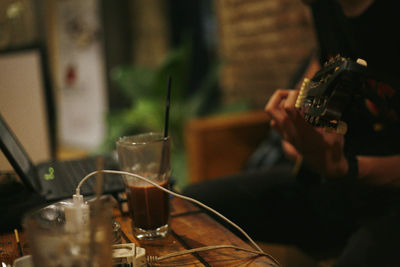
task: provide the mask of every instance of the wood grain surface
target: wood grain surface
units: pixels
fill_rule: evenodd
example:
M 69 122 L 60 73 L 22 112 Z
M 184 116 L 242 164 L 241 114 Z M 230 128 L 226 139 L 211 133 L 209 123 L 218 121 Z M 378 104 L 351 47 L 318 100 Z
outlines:
M 212 218 L 201 209 L 187 201 L 172 197 L 171 202 L 172 209 L 171 211 L 170 232 L 167 237 L 159 240 L 145 241 L 136 240 L 132 234 L 131 225 L 131 220 L 128 216 L 121 214 L 120 210 L 115 210 L 114 215 L 115 219 L 121 224 L 122 236 L 122 243 L 127 243 L 132 242 L 146 249 L 146 255 L 162 256 L 172 253 L 205 246 L 216 245 L 233 245 L 248 249 L 252 249 L 248 244 Z M 221 249 L 212 251 L 195 253 L 163 260 L 154 266 L 273 266 L 272 261 L 263 256 L 255 256 L 246 252 L 240 251 L 233 249 Z M 14 232 L 0 234 L 0 261 L 8 264 L 12 264 L 14 260 L 20 256 Z M 19 231 L 20 242 L 25 256 L 30 253 L 25 234 L 22 230 Z

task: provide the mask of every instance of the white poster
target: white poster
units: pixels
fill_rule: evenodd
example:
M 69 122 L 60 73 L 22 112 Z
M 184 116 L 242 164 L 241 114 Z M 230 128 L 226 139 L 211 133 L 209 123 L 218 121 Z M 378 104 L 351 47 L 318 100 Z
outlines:
M 57 10 L 55 30 L 56 34 L 56 55 L 57 68 L 56 79 L 58 99 L 57 98 L 59 135 L 61 144 L 81 147 L 91 149 L 99 145 L 102 141 L 105 134 L 106 92 L 106 77 L 103 53 L 103 44 L 100 32 L 101 28 L 99 14 L 99 0 L 58 0 L 57 5 Z

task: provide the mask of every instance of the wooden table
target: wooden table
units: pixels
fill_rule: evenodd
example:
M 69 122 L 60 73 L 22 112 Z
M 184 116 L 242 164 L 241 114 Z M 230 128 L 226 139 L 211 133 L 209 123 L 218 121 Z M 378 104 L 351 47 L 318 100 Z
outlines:
M 130 218 L 121 214 L 118 209 L 115 213 L 115 219 L 120 222 L 121 226 L 123 243 L 136 243 L 137 245 L 146 249 L 146 254 L 160 256 L 188 249 L 212 245 L 235 245 L 243 248 L 252 249 L 249 245 L 231 232 L 208 215 L 201 209 L 189 202 L 178 198 L 171 199 L 172 206 L 171 217 L 171 230 L 169 235 L 165 238 L 159 240 L 147 241 L 142 241 L 136 240 L 132 234 Z M 264 256 L 255 256 L 246 252 L 232 249 L 221 249 L 212 251 L 195 253 L 163 260 L 157 266 L 274 266 L 272 261 Z M 19 255 L 14 232 L 11 232 L 0 235 L 0 260 L 6 263 L 11 264 Z M 29 254 L 29 248 L 24 233 L 20 233 L 20 239 L 24 254 Z

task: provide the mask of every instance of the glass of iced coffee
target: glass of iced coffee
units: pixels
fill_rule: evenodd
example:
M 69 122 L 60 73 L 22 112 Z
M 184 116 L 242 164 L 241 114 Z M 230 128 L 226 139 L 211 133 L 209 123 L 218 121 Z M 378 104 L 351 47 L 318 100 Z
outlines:
M 168 188 L 170 173 L 170 137 L 165 137 L 160 133 L 144 133 L 142 134 L 122 137 L 117 140 L 117 147 L 119 162 L 121 170 L 142 176 L 163 187 Z M 127 190 L 127 194 L 129 210 L 132 221 L 132 227 L 134 235 L 140 240 L 164 237 L 168 234 L 170 217 L 169 196 L 166 192 L 147 182 L 135 177 L 123 175 Z

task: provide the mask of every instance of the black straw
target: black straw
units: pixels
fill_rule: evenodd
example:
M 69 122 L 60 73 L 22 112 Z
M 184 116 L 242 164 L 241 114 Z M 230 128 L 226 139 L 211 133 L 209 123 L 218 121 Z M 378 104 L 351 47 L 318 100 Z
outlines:
M 171 88 L 171 77 L 169 74 L 168 79 L 167 97 L 166 102 L 165 118 L 164 125 L 164 138 L 168 137 L 168 133 L 169 117 L 170 102 Z
M 167 90 L 166 107 L 165 113 L 164 130 L 164 139 L 165 139 L 168 137 L 169 114 L 170 104 L 171 84 L 171 77 L 169 74 L 168 79 L 168 86 Z M 161 156 L 161 161 L 159 171 L 159 178 L 164 171 L 165 171 L 166 165 L 167 164 L 166 161 L 167 159 L 165 153 L 166 153 L 165 149 L 166 151 L 165 145 L 166 147 L 166 140 L 163 141 Z

